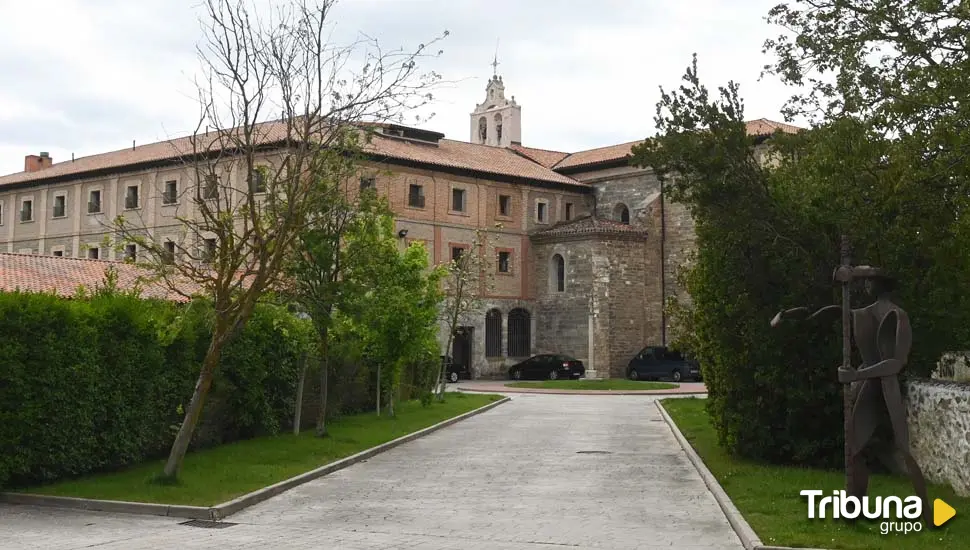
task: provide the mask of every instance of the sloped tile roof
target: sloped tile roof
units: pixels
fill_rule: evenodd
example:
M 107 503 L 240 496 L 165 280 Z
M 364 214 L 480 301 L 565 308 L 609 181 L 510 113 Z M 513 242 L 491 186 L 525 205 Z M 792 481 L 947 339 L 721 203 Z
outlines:
M 631 142 L 593 149 L 573 153 L 553 165 L 553 169 L 558 170 L 592 165 L 622 159 L 630 155 L 634 146 L 643 142 L 643 139 Z M 799 127 L 762 118 L 745 122 L 746 133 L 751 136 L 767 136 L 772 134 L 776 131 L 781 131 L 785 133 L 796 133 L 803 130 Z
M 183 137 L 171 140 L 158 142 L 121 150 L 93 155 L 56 163 L 45 169 L 33 172 L 20 172 L 0 177 L 0 186 L 64 176 L 81 176 L 86 173 L 108 169 L 112 169 L 152 162 L 178 159 L 193 152 L 193 137 Z M 271 143 L 281 141 L 286 135 L 285 125 L 277 122 L 271 122 L 255 126 L 256 143 Z M 200 150 L 205 150 L 207 145 L 211 145 L 220 136 L 216 131 L 199 135 L 196 139 Z
M 569 155 L 569 153 L 535 148 L 522 146 L 521 144 L 513 143 L 509 148 L 524 156 L 548 168 L 552 167 L 557 163 Z
M 639 140 L 630 142 L 572 153 L 552 167 L 557 170 L 560 169 L 596 164 L 609 161 L 622 159 L 630 155 L 633 147 L 638 144 L 643 142 L 643 140 Z
M 562 184 L 586 187 L 586 185 L 521 156 L 508 149 L 443 139 L 437 145 L 390 137 L 374 132 L 372 141 L 365 146 L 365 151 L 378 158 L 397 159 L 437 166 L 455 168 Z M 81 176 L 86 173 L 159 161 L 176 160 L 193 152 L 193 137 L 183 137 L 122 150 L 83 157 L 54 164 L 48 168 L 33 172 L 22 172 L 0 177 L 0 186 L 58 177 Z M 254 126 L 256 144 L 278 143 L 286 139 L 287 129 L 283 122 L 276 121 Z M 197 136 L 195 143 L 210 145 L 220 136 L 215 131 Z M 200 144 L 199 151 L 208 149 Z M 381 125 L 366 125 L 373 128 Z
M 136 265 L 121 262 L 35 255 L 0 253 L 0 291 L 7 292 L 21 291 L 38 293 L 51 292 L 59 296 L 69 298 L 75 296 L 78 287 L 82 285 L 90 292 L 104 283 L 106 270 L 112 266 L 118 274 L 118 287 L 125 290 L 132 289 L 139 281 L 139 277 L 149 277 L 149 271 Z M 180 302 L 187 301 L 185 297 L 170 290 L 159 283 L 141 283 L 143 298 L 157 298 Z M 184 291 L 190 295 L 195 286 L 187 283 Z
M 524 157 L 507 148 L 475 144 L 455 140 L 441 139 L 437 146 L 375 134 L 374 138 L 369 146 L 365 147 L 366 151 L 378 157 L 407 160 L 436 166 L 465 169 L 489 173 L 584 187 L 588 186 Z
M 548 228 L 535 232 L 531 237 L 536 240 L 554 240 L 557 238 L 591 235 L 620 235 L 632 237 L 645 237 L 647 233 L 645 229 L 618 221 L 591 216 L 585 216 L 572 220 L 558 223 Z

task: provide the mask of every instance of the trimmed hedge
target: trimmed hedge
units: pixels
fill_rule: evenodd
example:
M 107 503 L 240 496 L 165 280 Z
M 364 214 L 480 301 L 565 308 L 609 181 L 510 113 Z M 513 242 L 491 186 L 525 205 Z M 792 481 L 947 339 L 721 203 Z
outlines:
M 0 293 L 0 486 L 17 487 L 118 468 L 167 454 L 192 392 L 209 339 L 205 303 L 183 306 L 104 292 L 83 300 L 67 300 L 44 294 Z M 260 305 L 243 331 L 227 347 L 192 446 L 200 447 L 277 431 L 291 421 L 300 359 L 308 349 L 305 322 L 292 317 L 281 307 Z

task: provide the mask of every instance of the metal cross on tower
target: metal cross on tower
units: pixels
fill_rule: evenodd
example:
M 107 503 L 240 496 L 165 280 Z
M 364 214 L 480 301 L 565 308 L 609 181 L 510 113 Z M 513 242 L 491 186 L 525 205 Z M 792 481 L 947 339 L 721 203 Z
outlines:
M 497 60 L 497 55 L 498 45 L 499 43 L 497 38 L 495 54 L 493 60 L 494 61 L 490 64 L 493 66 L 493 75 L 497 77 L 497 65 L 498 67 L 499 63 Z

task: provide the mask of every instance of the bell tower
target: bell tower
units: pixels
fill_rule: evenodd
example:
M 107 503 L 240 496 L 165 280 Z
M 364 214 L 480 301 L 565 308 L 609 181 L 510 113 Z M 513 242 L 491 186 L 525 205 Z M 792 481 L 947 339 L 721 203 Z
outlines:
M 501 76 L 497 76 L 497 57 L 493 62 L 493 74 L 486 87 L 486 97 L 484 102 L 477 105 L 470 115 L 470 143 L 502 147 L 509 147 L 513 142 L 521 144 L 521 108 L 515 101 L 514 95 L 509 100 L 505 96 L 504 83 Z

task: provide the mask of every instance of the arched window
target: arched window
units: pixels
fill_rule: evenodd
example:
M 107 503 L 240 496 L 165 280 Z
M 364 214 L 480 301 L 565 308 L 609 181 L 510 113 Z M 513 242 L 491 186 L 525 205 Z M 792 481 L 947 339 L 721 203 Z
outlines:
M 496 129 L 497 140 L 501 143 L 502 135 L 502 118 L 500 114 L 496 114 L 494 118 L 495 119 Z
M 630 215 L 629 210 L 626 205 L 622 203 L 618 203 L 614 209 L 614 219 L 622 223 L 629 224 L 630 222 Z
M 479 120 L 479 137 L 481 143 L 485 143 L 487 138 L 487 122 L 486 117 L 482 116 Z
M 550 287 L 556 292 L 564 292 L 565 288 L 565 262 L 563 256 L 559 254 L 555 254 L 552 258 L 550 276 Z
M 502 313 L 497 309 L 491 309 L 486 313 L 485 322 L 485 339 L 486 357 L 502 357 Z
M 531 355 L 531 317 L 528 311 L 519 307 L 510 311 L 508 315 L 508 357 L 526 357 Z

